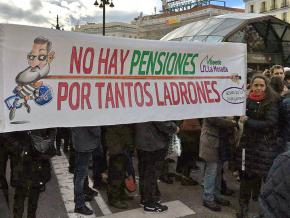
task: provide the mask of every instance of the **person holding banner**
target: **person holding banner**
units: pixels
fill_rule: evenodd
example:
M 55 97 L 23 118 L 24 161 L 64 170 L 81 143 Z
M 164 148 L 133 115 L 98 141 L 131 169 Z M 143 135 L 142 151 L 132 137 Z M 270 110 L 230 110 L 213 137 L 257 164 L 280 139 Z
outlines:
M 74 189 L 75 213 L 79 213 L 85 215 L 89 215 L 93 214 L 93 211 L 85 205 L 86 196 L 84 192 L 84 183 L 88 175 L 88 171 L 89 161 L 94 151 L 101 147 L 101 131 L 100 127 L 96 126 L 88 127 L 72 127 L 72 139 L 75 150 L 75 155 L 74 178 Z
M 107 188 L 108 200 L 110 205 L 116 208 L 123 209 L 127 209 L 128 207 L 127 200 L 132 200 L 133 198 L 126 193 L 124 189 L 125 187 L 126 167 L 128 160 L 126 153 L 131 153 L 128 151 L 134 151 L 134 146 L 133 127 L 130 125 L 114 125 L 110 126 L 105 126 L 105 144 L 108 149 L 109 160 L 108 169 L 108 183 Z
M 230 202 L 226 200 L 221 197 L 221 191 L 222 173 L 223 163 L 229 159 L 229 146 L 233 146 L 231 142 L 233 142 L 232 138 L 235 136 L 235 127 L 237 126 L 237 122 L 231 117 L 215 117 L 211 118 L 204 118 L 202 126 L 200 140 L 200 149 L 199 156 L 204 159 L 206 163 L 204 177 L 203 204 L 206 207 L 214 211 L 221 211 L 221 206 L 229 206 Z
M 262 180 L 265 179 L 272 164 L 277 155 L 283 151 L 282 147 L 277 142 L 278 119 L 279 115 L 278 110 L 278 96 L 269 85 L 268 79 L 261 74 L 257 74 L 252 77 L 250 84 L 250 90 L 246 104 L 246 116 L 240 117 L 240 122 L 244 123 L 244 127 L 237 154 L 238 166 L 240 166 L 240 179 L 241 177 L 239 202 L 240 206 L 237 216 L 239 218 L 244 218 L 248 217 L 248 206 L 250 199 L 257 200 L 260 190 Z
M 0 189 L 2 189 L 5 197 L 7 201 L 7 203 L 9 203 L 8 184 L 6 177 L 6 171 L 8 160 L 10 161 L 10 167 L 11 171 L 10 180 L 10 185 L 14 187 L 15 185 L 14 167 L 16 166 L 19 161 L 21 152 L 21 143 L 19 143 L 22 139 L 22 134 L 18 133 L 18 134 L 13 133 L 15 132 L 10 132 L 8 133 L 1 133 L 0 136 L 0 151 L 1 149 L 0 156 Z
M 7 206 L 9 204 L 8 193 L 8 185 L 6 177 L 6 170 L 8 158 L 8 155 L 6 151 L 7 150 L 5 144 L 5 142 L 4 133 L 0 133 L 0 151 L 1 149 L 0 156 L 0 190 L 2 189 L 4 196 L 7 202 Z
M 179 133 L 179 127 L 175 123 L 170 121 L 164 122 L 151 122 L 141 123 L 135 124 L 135 141 L 137 149 L 138 160 L 139 180 L 139 191 L 141 196 L 140 205 L 144 206 L 144 213 L 160 213 L 164 212 L 168 210 L 167 206 L 160 204 L 160 193 L 158 187 L 157 181 L 159 177 L 164 164 L 164 160 L 167 153 L 169 140 L 169 134 Z
M 15 185 L 14 204 L 13 208 L 14 218 L 22 218 L 23 216 L 25 206 L 24 205 L 26 197 L 28 199 L 27 218 L 36 218 L 36 213 L 38 206 L 39 197 L 41 192 L 45 191 L 45 187 L 46 183 L 50 180 L 51 176 L 51 168 L 49 160 L 55 153 L 54 150 L 54 145 L 56 130 L 52 128 L 50 129 L 43 129 L 27 131 L 15 132 L 11 133 L 11 136 L 17 138 L 17 142 L 21 147 L 19 154 L 19 159 L 15 167 L 13 167 L 14 174 L 15 180 Z

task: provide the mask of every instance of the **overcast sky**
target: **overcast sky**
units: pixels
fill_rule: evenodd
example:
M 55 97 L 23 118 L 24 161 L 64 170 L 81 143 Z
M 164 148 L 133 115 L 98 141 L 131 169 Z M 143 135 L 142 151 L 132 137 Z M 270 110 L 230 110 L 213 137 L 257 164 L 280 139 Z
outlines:
M 98 7 L 94 7 L 94 0 L 0 0 L 0 23 L 9 23 L 46 27 L 51 28 L 53 24 L 56 24 L 56 15 L 59 15 L 60 22 L 64 27 L 64 29 L 68 30 L 73 26 L 77 24 L 84 24 L 88 22 L 102 23 L 102 10 Z M 145 15 L 150 15 L 154 13 L 154 8 L 155 6 L 158 13 L 161 9 L 161 0 L 112 0 L 115 6 L 114 8 L 106 7 L 106 22 L 115 21 L 130 22 L 142 12 Z M 226 0 L 226 6 L 243 8 L 244 6 L 243 0 Z

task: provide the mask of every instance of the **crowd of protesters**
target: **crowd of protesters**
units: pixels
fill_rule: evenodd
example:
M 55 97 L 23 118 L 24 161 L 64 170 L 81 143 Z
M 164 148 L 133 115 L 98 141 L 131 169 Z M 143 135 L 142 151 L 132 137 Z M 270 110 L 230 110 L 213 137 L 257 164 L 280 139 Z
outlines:
M 111 206 L 121 209 L 128 209 L 127 201 L 134 199 L 128 193 L 136 190 L 135 170 L 132 157 L 136 155 L 138 162 L 136 173 L 139 177 L 139 184 L 140 204 L 146 213 L 159 213 L 167 211 L 168 207 L 162 203 L 161 195 L 158 185 L 158 179 L 171 185 L 176 180 L 180 180 L 181 184 L 190 186 L 199 184 L 191 176 L 191 171 L 199 168 L 197 162 L 204 162 L 203 191 L 202 197 L 204 206 L 214 211 L 221 211 L 223 206 L 229 206 L 230 202 L 222 195 L 232 195 L 233 191 L 228 188 L 223 177 L 224 166 L 227 161 L 229 167 L 240 179 L 239 208 L 236 215 L 239 218 L 247 218 L 251 199 L 255 201 L 259 200 L 261 209 L 259 217 L 290 218 L 290 90 L 290 68 L 284 68 L 279 65 L 275 65 L 270 69 L 260 74 L 249 75 L 245 116 L 237 117 L 218 117 L 178 121 L 154 122 L 98 127 L 81 127 L 35 130 L 6 133 L 0 133 L 0 187 L 9 205 L 8 182 L 6 176 L 6 169 L 9 158 L 11 170 L 10 185 L 15 188 L 13 212 L 15 218 L 22 218 L 24 211 L 24 201 L 28 198 L 27 218 L 35 218 L 40 193 L 45 191 L 45 186 L 51 177 L 51 168 L 50 159 L 55 155 L 62 155 L 60 148 L 63 143 L 64 153 L 69 152 L 69 172 L 74 173 L 74 192 L 75 212 L 85 215 L 90 215 L 94 212 L 86 205 L 85 201 L 90 201 L 98 194 L 97 190 L 106 187 L 108 198 L 108 202 Z M 169 156 L 169 143 L 177 135 L 180 139 L 181 155 Z M 89 187 L 88 181 L 90 162 L 92 162 L 93 178 L 93 188 Z M 175 170 L 170 172 L 169 167 L 174 162 Z

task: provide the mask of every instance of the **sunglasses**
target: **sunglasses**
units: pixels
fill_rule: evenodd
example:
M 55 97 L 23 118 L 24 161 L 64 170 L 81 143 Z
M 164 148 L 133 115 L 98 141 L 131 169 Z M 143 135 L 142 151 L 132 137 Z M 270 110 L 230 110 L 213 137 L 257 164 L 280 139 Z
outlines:
M 37 55 L 28 54 L 27 57 L 28 60 L 33 61 L 34 61 L 36 57 L 37 57 L 39 61 L 45 61 L 46 60 L 48 55 L 41 55 L 35 56 Z

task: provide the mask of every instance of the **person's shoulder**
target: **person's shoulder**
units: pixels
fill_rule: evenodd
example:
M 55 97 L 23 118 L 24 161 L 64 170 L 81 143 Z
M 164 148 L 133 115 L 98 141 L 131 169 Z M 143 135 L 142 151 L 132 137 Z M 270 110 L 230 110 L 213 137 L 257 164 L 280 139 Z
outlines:
M 281 166 L 285 166 L 287 165 L 290 171 L 290 150 L 288 151 L 283 153 L 278 156 L 275 160 L 276 164 L 279 164 Z
M 290 90 L 288 90 L 283 96 L 283 101 L 289 101 L 290 99 Z
M 282 153 L 281 156 L 282 156 L 289 159 L 290 161 L 290 149 L 289 151 Z

